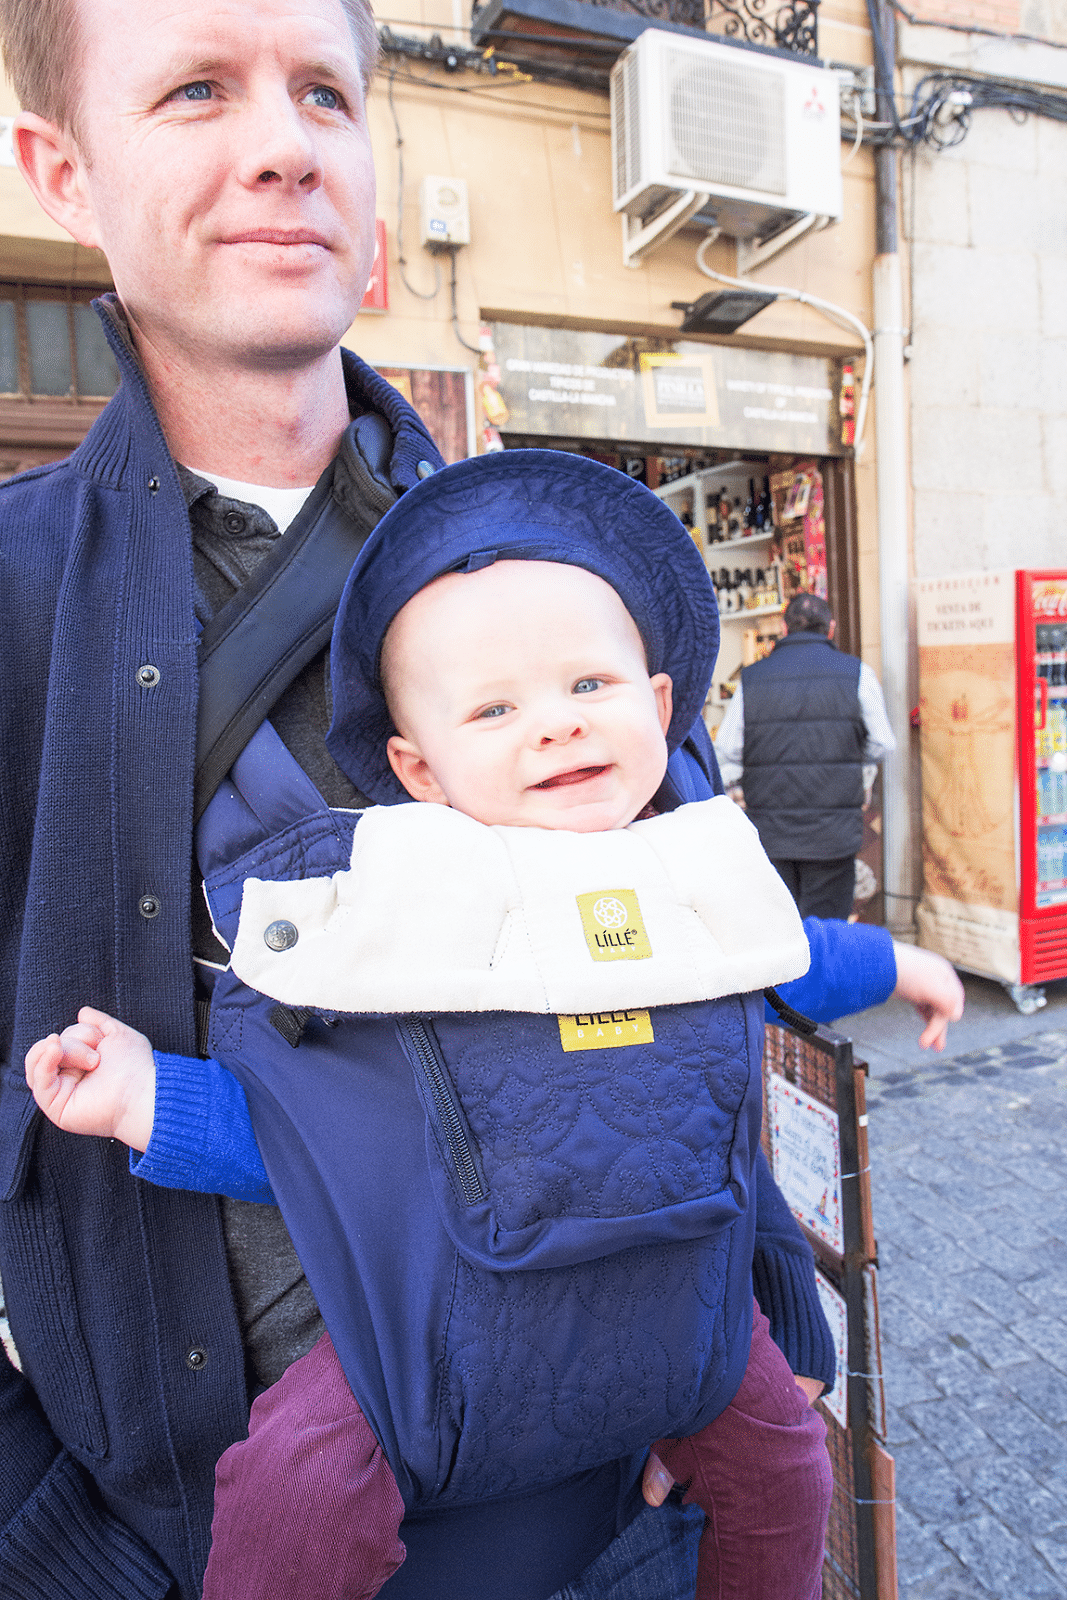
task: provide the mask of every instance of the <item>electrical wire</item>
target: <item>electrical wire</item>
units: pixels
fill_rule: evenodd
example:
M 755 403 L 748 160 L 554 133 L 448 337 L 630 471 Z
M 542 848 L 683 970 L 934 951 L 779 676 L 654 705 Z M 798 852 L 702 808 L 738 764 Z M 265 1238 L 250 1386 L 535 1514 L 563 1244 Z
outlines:
M 423 300 L 434 300 L 441 287 L 439 267 L 434 260 L 435 287 L 432 292 L 421 292 L 410 283 L 405 272 L 406 262 L 403 247 L 404 172 L 403 153 L 403 139 L 393 97 L 393 81 L 396 73 L 394 67 L 389 74 L 388 100 L 395 127 L 398 165 L 397 237 L 397 261 L 402 281 L 410 293 Z
M 861 99 L 861 91 L 855 88 L 848 90 L 852 103 L 852 114 L 856 127 L 855 135 L 851 149 L 848 155 L 842 162 L 842 170 L 850 164 L 856 155 L 862 142 L 864 129 L 864 122 Z
M 465 349 L 477 355 L 481 356 L 481 350 L 479 346 L 473 345 L 464 339 L 459 328 L 457 301 L 457 281 L 456 260 L 459 246 L 449 246 L 448 251 L 451 258 L 451 289 L 452 327 L 458 341 Z
M 754 286 L 779 298 L 806 304 L 838 324 L 857 331 L 863 340 L 865 355 L 864 370 L 856 416 L 855 441 L 855 455 L 857 460 L 861 457 L 863 446 L 863 434 L 874 367 L 874 347 L 871 333 L 860 319 L 845 308 L 791 287 L 777 287 L 761 283 L 757 285 L 719 273 L 708 266 L 704 259 L 704 253 L 718 235 L 714 232 L 703 239 L 696 252 L 696 265 L 705 276 L 728 287 L 750 291 Z
M 951 148 L 962 142 L 970 128 L 974 110 L 995 108 L 1006 109 L 1019 122 L 1029 115 L 1041 115 L 1060 122 L 1067 122 L 1067 94 L 1026 86 L 1016 82 L 961 73 L 938 71 L 924 75 L 913 91 L 909 123 L 914 130 L 905 135 L 908 143 L 923 143 L 936 150 Z

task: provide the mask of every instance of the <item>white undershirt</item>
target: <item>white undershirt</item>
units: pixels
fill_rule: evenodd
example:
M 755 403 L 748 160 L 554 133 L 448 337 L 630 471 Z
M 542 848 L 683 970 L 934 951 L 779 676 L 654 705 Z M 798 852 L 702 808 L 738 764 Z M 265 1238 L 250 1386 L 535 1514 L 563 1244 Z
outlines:
M 284 532 L 300 510 L 314 486 L 290 488 L 277 488 L 253 484 L 222 477 L 216 473 L 190 466 L 189 470 L 214 485 L 218 493 L 223 497 L 257 505 L 267 512 L 276 524 L 280 532 Z

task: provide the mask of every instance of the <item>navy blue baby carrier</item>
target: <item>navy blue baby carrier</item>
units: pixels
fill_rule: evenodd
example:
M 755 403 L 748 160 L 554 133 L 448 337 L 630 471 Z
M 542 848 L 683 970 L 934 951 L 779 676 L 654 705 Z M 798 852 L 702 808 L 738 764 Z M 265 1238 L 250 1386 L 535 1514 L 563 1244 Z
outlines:
M 208 1047 L 243 1084 L 266 1170 L 349 1382 L 395 1474 L 404 1500 L 408 1560 L 382 1592 L 398 1599 L 447 1591 L 466 1600 L 543 1600 L 602 1549 L 635 1512 L 643 1450 L 659 1436 L 693 1433 L 725 1409 L 743 1378 L 751 1332 L 754 1217 L 751 1189 L 761 1110 L 762 997 L 734 997 L 655 1011 L 653 1044 L 563 1053 L 556 1017 L 521 1014 L 365 1016 L 294 1010 L 250 989 L 228 969 L 213 982 Z M 322 877 L 347 868 L 358 813 L 331 810 L 267 722 L 242 753 L 200 820 L 198 847 L 214 921 L 229 946 L 235 941 L 244 879 Z M 465 1584 L 441 1559 L 451 1529 L 465 1526 L 481 1553 Z

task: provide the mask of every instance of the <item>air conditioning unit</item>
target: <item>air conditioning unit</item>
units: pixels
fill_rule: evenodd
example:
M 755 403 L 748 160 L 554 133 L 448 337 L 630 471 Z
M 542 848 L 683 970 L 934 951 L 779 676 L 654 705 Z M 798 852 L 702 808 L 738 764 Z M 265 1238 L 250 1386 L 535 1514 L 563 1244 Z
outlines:
M 646 29 L 619 58 L 610 76 L 614 207 L 624 218 L 624 256 L 631 265 L 700 212 L 751 249 L 771 239 L 839 219 L 842 211 L 839 90 L 835 74 L 815 64 L 658 29 Z

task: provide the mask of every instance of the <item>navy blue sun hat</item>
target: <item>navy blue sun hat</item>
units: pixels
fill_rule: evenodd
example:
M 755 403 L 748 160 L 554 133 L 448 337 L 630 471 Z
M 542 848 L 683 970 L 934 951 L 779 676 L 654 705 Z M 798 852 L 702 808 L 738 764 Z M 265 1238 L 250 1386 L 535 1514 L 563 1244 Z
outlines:
M 382 804 L 410 799 L 389 766 L 386 744 L 395 729 L 380 686 L 380 654 L 388 627 L 401 608 L 430 581 L 449 572 L 477 571 L 497 560 L 534 560 L 578 565 L 602 578 L 616 590 L 637 626 L 645 646 L 650 676 L 665 671 L 673 681 L 673 717 L 666 737 L 670 752 L 681 744 L 698 717 L 706 697 L 719 644 L 718 612 L 712 583 L 693 539 L 670 508 L 647 488 L 614 469 L 584 457 L 548 450 L 517 450 L 471 458 L 445 468 L 404 493 L 380 521 L 355 561 L 341 598 L 331 646 L 332 723 L 325 742 L 340 767 L 363 794 Z

